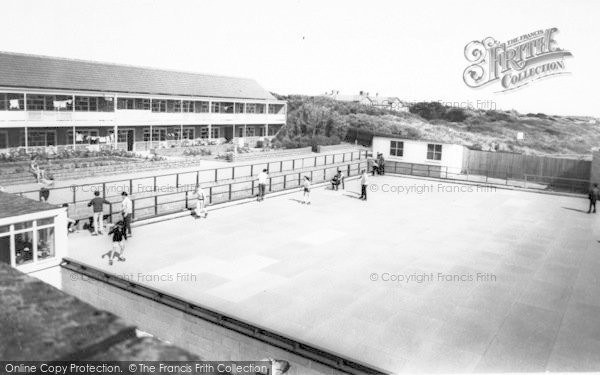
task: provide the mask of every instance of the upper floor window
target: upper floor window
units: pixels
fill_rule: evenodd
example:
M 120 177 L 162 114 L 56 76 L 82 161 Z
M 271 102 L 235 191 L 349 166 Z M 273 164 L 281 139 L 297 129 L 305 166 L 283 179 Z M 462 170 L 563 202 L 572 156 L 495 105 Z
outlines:
M 122 110 L 150 110 L 151 106 L 150 103 L 150 99 L 140 98 L 117 98 L 117 109 Z
M 189 112 L 194 112 L 194 102 L 192 101 L 184 101 L 186 100 L 182 101 L 182 112 L 191 113 Z
M 73 99 L 71 96 L 57 95 L 40 95 L 28 94 L 26 100 L 27 98 L 27 111 L 73 111 Z
M 209 111 L 209 102 L 205 101 L 194 101 L 194 112 L 197 113 L 208 113 Z
M 211 108 L 211 112 L 214 113 L 234 113 L 234 103 L 228 102 L 212 102 Z
M 244 113 L 244 103 L 235 103 L 235 107 L 234 112 L 237 113 Z
M 179 100 L 167 100 L 167 112 L 173 113 L 177 112 L 181 112 L 181 101 Z
M 100 97 L 75 96 L 75 111 L 103 112 L 114 112 L 114 102 L 113 98 Z
M 167 110 L 167 102 L 166 100 L 152 99 L 152 112 L 166 112 Z
M 5 111 L 5 110 L 14 111 L 21 111 L 25 109 L 24 100 L 24 94 L 6 93 L 0 93 L 0 110 Z
M 442 156 L 442 145 L 440 144 L 428 144 L 427 147 L 427 159 L 430 160 L 441 160 Z
M 390 144 L 390 156 L 402 157 L 403 155 L 403 142 L 401 141 L 391 141 Z
M 265 112 L 265 104 L 255 103 L 247 103 L 246 106 L 246 113 L 264 114 Z
M 271 114 L 283 114 L 284 112 L 284 105 L 282 104 L 269 104 L 268 107 L 268 113 Z

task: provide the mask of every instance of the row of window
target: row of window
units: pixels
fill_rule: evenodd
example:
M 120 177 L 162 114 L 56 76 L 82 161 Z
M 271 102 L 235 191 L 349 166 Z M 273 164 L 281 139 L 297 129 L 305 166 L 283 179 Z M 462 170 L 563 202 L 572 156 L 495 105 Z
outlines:
M 55 257 L 55 237 L 54 218 L 47 218 L 34 221 L 29 221 L 10 225 L 0 226 L 0 262 L 4 263 L 11 264 L 11 254 L 14 258 L 14 265 L 18 266 L 35 262 Z
M 427 160 L 436 160 L 438 161 L 442 159 L 442 144 L 427 144 Z M 404 142 L 400 141 L 390 141 L 390 156 L 400 157 L 404 156 Z
M 196 132 L 194 127 L 183 127 L 183 134 L 180 127 L 153 127 L 152 132 L 152 141 L 178 140 L 183 139 L 191 140 L 196 138 Z M 56 130 L 42 130 L 30 129 L 27 134 L 28 141 L 27 144 L 31 147 L 39 147 L 54 146 L 58 145 Z M 106 137 L 99 137 L 99 129 L 89 128 L 77 129 L 75 136 L 75 144 L 96 144 L 114 142 Z M 257 136 L 261 137 L 265 135 L 265 130 L 264 126 L 249 126 L 245 127 L 240 125 L 236 127 L 236 137 L 253 137 Z M 8 133 L 4 131 L 0 131 L 0 149 L 5 149 L 9 147 L 8 142 Z M 128 130 L 124 129 L 119 129 L 117 142 L 123 143 L 127 142 Z M 201 126 L 197 135 L 200 138 L 209 139 L 209 134 L 208 126 Z M 211 138 L 220 138 L 222 135 L 222 128 L 214 125 L 211 129 Z M 70 145 L 73 144 L 73 132 L 70 128 L 67 132 L 67 139 L 66 144 Z M 150 141 L 150 129 L 146 127 L 143 131 L 143 141 Z M 272 136 L 276 134 L 278 127 L 272 126 L 268 128 L 268 135 Z M 24 146 L 25 132 L 21 131 L 19 137 L 19 144 Z M 112 135 L 112 130 L 109 130 L 107 134 Z
M 25 110 L 25 103 L 29 111 L 74 111 L 82 111 L 86 112 L 90 111 L 97 112 L 114 112 L 113 97 L 78 96 L 52 95 L 38 95 L 28 94 L 25 101 L 25 96 L 22 94 L 0 93 L 0 110 L 17 111 L 21 111 Z
M 114 112 L 114 101 L 112 97 L 83 96 L 41 95 L 28 94 L 25 101 L 25 94 L 0 93 L 0 111 L 23 111 L 27 105 L 27 110 L 36 111 L 74 111 Z M 149 110 L 153 112 L 176 113 L 182 112 L 189 113 L 240 113 L 264 114 L 268 105 L 260 103 L 209 102 L 203 101 L 133 98 L 117 98 L 117 110 Z M 268 109 L 268 114 L 283 114 L 285 109 L 284 104 L 269 104 Z

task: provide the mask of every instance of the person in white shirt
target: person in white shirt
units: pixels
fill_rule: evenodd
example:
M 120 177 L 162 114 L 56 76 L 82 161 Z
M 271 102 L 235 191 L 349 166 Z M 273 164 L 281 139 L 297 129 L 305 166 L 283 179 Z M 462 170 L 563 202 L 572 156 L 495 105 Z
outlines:
M 205 218 L 207 217 L 206 202 L 206 196 L 204 191 L 200 185 L 198 185 L 195 190 L 194 194 L 197 200 L 196 203 L 196 207 L 194 211 L 194 214 L 195 218 L 200 218 L 200 214 L 203 213 Z
M 361 181 L 361 197 L 360 195 L 359 199 L 367 200 L 367 187 L 368 183 L 367 178 L 367 174 L 366 170 L 362 170 L 361 174 L 362 173 L 360 181 Z
M 259 187 L 258 185 L 259 190 L 258 197 L 258 201 L 260 201 L 264 200 L 267 182 L 268 182 L 268 178 L 267 169 L 263 169 L 262 172 L 259 173 L 258 177 L 258 181 Z
M 311 186 L 309 177 L 307 176 L 304 177 L 303 188 L 303 204 L 307 204 L 309 205 L 311 204 L 310 199 L 310 190 Z
M 133 210 L 133 205 L 131 200 L 128 196 L 127 192 L 122 192 L 122 198 L 123 196 L 122 204 L 122 208 L 123 222 L 124 226 L 123 231 L 126 232 L 128 237 L 132 237 L 131 228 L 131 222 Z

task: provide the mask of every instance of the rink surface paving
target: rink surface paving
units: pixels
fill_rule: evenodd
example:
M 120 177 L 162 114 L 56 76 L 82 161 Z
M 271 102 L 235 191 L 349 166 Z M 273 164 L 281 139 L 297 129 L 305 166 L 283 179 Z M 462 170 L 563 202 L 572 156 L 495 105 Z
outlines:
M 390 372 L 500 372 L 587 371 L 600 369 L 600 222 L 597 215 L 586 215 L 587 201 L 580 198 L 452 184 L 435 181 L 387 176 L 371 178 L 368 201 L 358 200 L 358 181 L 349 182 L 345 190 L 313 189 L 310 206 L 300 204 L 302 193 L 298 192 L 209 212 L 208 219 L 181 218 L 134 228 L 134 236 L 126 242 L 125 261 L 110 266 L 99 256 L 111 247 L 109 236 L 94 237 L 82 232 L 69 236 L 69 257 L 292 338 Z

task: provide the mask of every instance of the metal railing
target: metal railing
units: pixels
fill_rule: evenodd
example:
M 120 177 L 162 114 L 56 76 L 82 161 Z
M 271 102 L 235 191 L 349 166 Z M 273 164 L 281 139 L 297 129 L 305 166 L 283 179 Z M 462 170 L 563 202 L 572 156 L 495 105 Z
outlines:
M 225 194 L 233 199 L 240 194 L 235 190 L 243 184 L 251 183 L 263 169 L 267 169 L 271 175 L 272 191 L 280 185 L 286 189 L 294 179 L 285 176 L 285 181 L 279 181 L 287 171 L 294 175 L 305 172 L 315 174 L 315 169 L 333 169 L 357 162 L 362 162 L 366 164 L 366 152 L 362 150 L 351 150 L 342 153 L 287 158 L 275 161 L 264 161 L 251 164 L 237 165 L 219 168 L 198 170 L 185 172 L 161 174 L 145 177 L 112 180 L 104 182 L 49 188 L 50 192 L 49 203 L 61 205 L 69 203 L 69 216 L 75 219 L 81 219 L 89 217 L 92 211 L 86 205 L 94 196 L 94 191 L 100 191 L 100 196 L 111 202 L 107 215 L 112 217 L 114 212 L 120 211 L 121 193 L 126 191 L 134 201 L 138 201 L 138 207 L 147 205 L 147 200 L 155 200 L 160 206 L 162 196 L 167 195 L 183 194 L 193 191 L 199 184 L 211 189 L 211 194 L 214 201 L 222 201 L 221 196 Z M 39 190 L 20 191 L 18 194 L 35 200 L 39 200 Z M 218 186 L 231 186 L 227 191 L 223 192 L 219 190 Z M 223 185 L 218 182 L 228 182 Z
M 309 170 L 277 175 L 268 178 L 267 193 L 278 192 L 301 188 L 303 176 L 308 176 L 312 183 L 321 183 L 330 181 L 336 173 L 338 169 L 342 171 L 344 177 L 358 176 L 367 163 L 363 160 L 346 164 L 342 169 L 341 165 L 314 167 Z M 133 212 L 132 217 L 133 221 L 141 220 L 179 212 L 195 207 L 196 200 L 191 189 L 180 192 L 158 194 L 148 197 L 132 198 Z M 212 185 L 205 189 L 209 205 L 228 202 L 255 197 L 258 193 L 258 184 L 256 178 L 251 180 Z M 110 217 L 111 221 L 115 220 L 117 213 L 111 212 Z
M 517 187 L 535 190 L 584 194 L 588 192 L 590 183 L 588 180 L 560 177 L 505 173 L 503 174 L 495 173 L 491 176 L 488 171 L 471 169 L 459 172 L 454 169 L 443 166 L 409 163 L 390 161 L 385 161 L 385 172 L 388 173 L 426 177 L 437 178 L 458 181 L 463 181 L 494 185 L 501 185 Z

